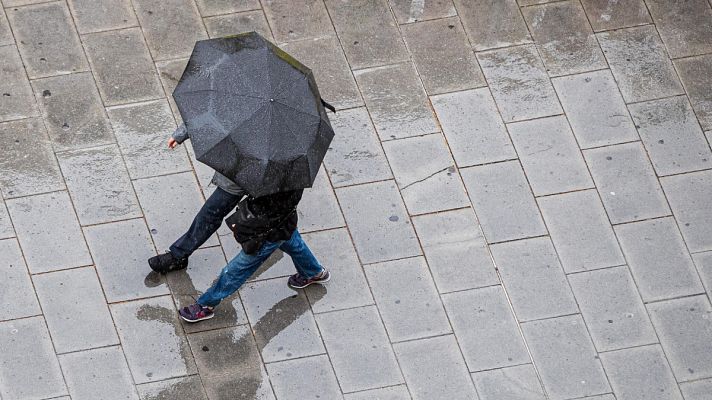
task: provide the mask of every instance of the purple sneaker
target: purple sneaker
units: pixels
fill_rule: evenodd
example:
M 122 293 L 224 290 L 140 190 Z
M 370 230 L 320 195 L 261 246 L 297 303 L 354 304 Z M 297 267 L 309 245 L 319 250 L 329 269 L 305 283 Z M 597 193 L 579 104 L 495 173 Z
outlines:
M 322 284 L 330 280 L 330 275 L 329 271 L 324 268 L 320 273 L 315 276 L 311 278 L 305 278 L 298 273 L 293 275 L 289 277 L 288 281 L 288 285 L 293 288 L 300 289 L 304 288 L 314 283 Z
M 197 303 L 192 304 L 192 305 L 182 308 L 179 312 L 180 315 L 185 321 L 193 323 L 212 318 L 214 316 L 214 312 L 212 308 L 207 306 L 203 306 Z

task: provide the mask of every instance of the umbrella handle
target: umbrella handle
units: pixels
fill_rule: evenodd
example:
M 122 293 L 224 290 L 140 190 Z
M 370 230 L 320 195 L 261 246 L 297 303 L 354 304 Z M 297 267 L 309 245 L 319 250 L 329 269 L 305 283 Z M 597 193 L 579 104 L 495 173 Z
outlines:
M 334 113 L 336 113 L 336 111 L 335 107 L 324 100 L 322 99 L 320 99 L 321 103 L 324 107 L 328 109 Z

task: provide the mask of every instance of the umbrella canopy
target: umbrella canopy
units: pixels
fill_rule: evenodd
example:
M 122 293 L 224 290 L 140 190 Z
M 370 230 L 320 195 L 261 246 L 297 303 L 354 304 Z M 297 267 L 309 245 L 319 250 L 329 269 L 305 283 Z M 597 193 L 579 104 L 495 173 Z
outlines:
M 176 103 L 188 131 L 197 159 L 234 181 L 255 197 L 285 191 L 311 187 L 334 134 L 320 98 L 316 83 L 310 70 L 292 57 L 254 32 L 197 42 L 184 72 L 173 94 Z

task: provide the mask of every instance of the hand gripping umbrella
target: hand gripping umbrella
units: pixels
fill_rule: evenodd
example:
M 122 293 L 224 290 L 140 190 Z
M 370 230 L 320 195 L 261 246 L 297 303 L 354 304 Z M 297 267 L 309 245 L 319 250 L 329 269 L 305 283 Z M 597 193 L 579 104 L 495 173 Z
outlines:
M 235 182 L 255 197 L 274 193 L 311 187 L 334 134 L 331 127 L 311 71 L 292 57 L 254 32 L 197 42 L 184 72 L 173 94 L 176 103 L 187 129 L 197 159 Z

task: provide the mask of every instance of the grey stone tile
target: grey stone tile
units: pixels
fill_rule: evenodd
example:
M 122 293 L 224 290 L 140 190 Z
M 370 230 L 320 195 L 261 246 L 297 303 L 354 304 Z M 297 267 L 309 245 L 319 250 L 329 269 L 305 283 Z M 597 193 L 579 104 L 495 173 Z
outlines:
M 316 316 L 317 321 L 338 380 L 341 388 L 345 392 L 351 392 L 404 383 L 399 367 L 377 310 L 374 306 L 322 314 Z
M 261 3 L 265 13 L 271 27 L 277 43 L 281 43 L 310 38 L 314 38 L 334 35 L 334 30 L 330 22 L 328 13 L 323 1 L 319 0 L 267 0 Z
M 408 54 L 388 4 L 388 0 L 380 0 L 352 2 L 347 2 L 336 0 L 325 0 L 327 7 L 349 63 L 353 69 L 359 69 L 393 63 L 408 60 Z
M 300 231 L 306 232 L 341 227 L 345 225 L 336 197 L 331 186 L 327 174 L 322 166 L 311 189 L 306 189 L 304 193 L 298 209 L 298 216 L 300 220 Z
M 101 95 L 106 106 L 136 102 L 160 98 L 164 96 L 160 82 L 156 75 L 156 70 L 144 41 L 140 28 L 130 28 L 122 30 L 83 35 L 82 39 Z
M 262 10 L 257 10 L 216 16 L 203 19 L 209 36 L 214 38 L 254 31 L 258 33 L 270 41 L 274 41 L 272 34 L 264 13 Z
M 56 192 L 46 194 L 20 198 L 7 201 L 8 209 L 15 225 L 19 241 L 31 273 L 37 273 L 93 264 L 72 206 L 67 192 Z
M 421 254 L 421 250 L 395 183 L 391 181 L 387 181 L 337 189 L 336 192 L 359 255 L 361 263 L 371 263 Z
M 688 381 L 712 377 L 712 353 L 707 350 L 712 339 L 712 308 L 706 295 L 691 297 L 648 304 L 647 307 L 651 318 L 674 374 L 679 382 Z
M 507 127 L 535 196 L 545 195 L 589 188 L 593 187 L 593 183 L 589 174 L 585 163 L 566 118 L 562 116 L 556 116 L 511 124 Z
M 22 318 L 34 315 L 38 315 L 42 313 L 35 295 L 33 286 L 19 246 L 14 238 L 5 240 L 0 240 L 0 302 L 3 304 L 14 304 L 23 305 L 20 307 L 4 307 L 0 312 L 0 320 L 5 320 Z
M 202 16 L 207 16 L 232 13 L 242 11 L 256 10 L 260 9 L 260 4 L 259 0 L 196 0 L 198 8 Z
M 709 293 L 712 293 L 712 252 L 703 252 L 703 253 L 692 254 L 693 259 L 701 278 L 704 285 L 707 289 Z
M 692 253 L 706 250 L 712 250 L 712 210 L 709 206 L 709 199 L 712 194 L 712 171 L 703 171 L 664 178 L 661 179 L 662 184 L 688 248 Z
M 410 51 L 413 55 L 414 61 L 427 92 L 433 94 L 449 92 L 477 87 L 485 86 L 486 82 L 458 18 L 450 18 L 405 25 L 401 27 L 403 37 Z
M 171 59 L 190 56 L 196 41 L 207 39 L 207 34 L 194 1 L 188 0 L 134 0 L 133 3 L 147 43 L 154 60 Z
M 316 324 L 305 295 L 303 291 L 297 292 L 289 288 L 284 280 L 277 279 L 249 283 L 242 288 L 240 293 L 259 348 L 266 363 L 307 356 L 321 354 L 325 352 Z
M 413 218 L 413 223 L 421 243 L 432 274 L 438 290 L 442 293 L 487 286 L 497 284 L 499 281 L 473 210 L 469 209 L 449 211 L 435 214 L 418 216 Z
M 3 350 L 3 356 L 0 360 L 0 395 L 9 399 L 49 398 L 68 394 L 60 368 L 43 318 L 40 316 L 31 318 L 0 322 L 0 346 Z
M 601 354 L 601 360 L 606 370 L 612 387 L 617 396 L 622 399 L 633 398 L 647 399 L 652 398 L 663 400 L 668 399 L 682 400 L 682 396 L 660 345 L 656 344 L 649 346 L 627 349 Z
M 329 172 L 334 187 L 358 184 L 392 178 L 391 170 L 367 111 L 364 107 L 350 110 L 340 111 L 330 119 L 333 128 L 338 139 L 332 142 L 323 162 Z
M 497 400 L 501 399 L 516 400 L 543 400 L 546 398 L 544 394 L 535 371 L 531 364 L 523 365 L 489 371 L 480 372 L 472 375 L 480 400 Z
M 119 343 L 105 299 L 95 271 L 91 267 L 35 275 L 33 278 L 38 298 L 45 314 L 45 318 L 52 337 L 56 353 L 64 353 L 117 344 Z
M 199 189 L 192 172 L 136 180 L 133 183 L 157 249 L 161 252 L 166 249 L 186 231 L 203 203 Z M 210 237 L 203 246 L 214 246 L 219 243 L 214 235 Z
M 493 2 L 485 0 L 454 0 L 457 11 L 475 51 L 480 51 L 497 47 L 504 47 L 531 42 L 531 38 L 526 25 L 519 11 L 515 0 L 505 0 Z
M 89 66 L 83 52 L 79 38 L 74 28 L 69 10 L 64 2 L 54 2 L 26 7 L 6 9 L 7 15 L 14 33 L 26 69 L 30 79 L 61 74 L 88 70 Z
M 281 400 L 303 400 L 305 392 L 315 398 L 332 399 L 336 400 L 343 398 L 327 355 L 311 357 L 269 364 L 266 365 L 277 398 Z M 319 382 L 318 386 L 313 384 Z
M 505 122 L 510 122 L 547 116 L 561 114 L 562 110 L 547 74 L 534 45 L 526 45 L 515 47 L 478 53 L 477 56 Z
M 685 57 L 700 54 L 709 53 L 712 49 L 712 10 L 709 3 L 702 0 L 687 1 L 683 4 L 667 1 L 654 0 L 646 2 L 658 31 L 672 58 Z
M 0 121 L 3 121 L 39 115 L 29 82 L 26 75 L 22 60 L 15 46 L 4 46 L 0 48 L 0 60 L 2 60 L 0 71 Z
M 364 96 L 365 102 L 381 140 L 386 140 L 421 135 L 438 131 L 434 116 L 429 104 L 427 96 L 421 84 L 416 71 L 411 63 L 400 64 L 356 71 L 355 76 Z
M 139 385 L 137 387 L 141 400 L 170 400 L 179 399 L 202 400 L 208 400 L 207 396 L 202 386 L 201 380 L 198 375 L 192 376 Z
M 712 400 L 712 379 L 707 379 L 707 380 L 685 383 L 680 384 L 680 388 L 685 399 L 688 400 Z
M 698 57 L 676 60 L 675 65 L 689 97 L 693 108 L 701 125 L 704 130 L 712 130 L 712 55 L 707 55 Z
M 562 317 L 530 322 L 522 324 L 522 328 L 535 364 L 537 368 L 545 388 L 550 398 L 558 400 L 606 393 L 611 391 L 602 367 L 582 319 L 580 315 Z
M 6 8 L 18 6 L 28 5 L 38 3 L 46 2 L 46 0 L 0 0 Z
M 604 395 L 592 396 L 588 396 L 582 399 L 589 400 L 616 400 L 616 399 L 613 394 L 602 394 Z
M 607 67 L 605 59 L 586 17 L 583 9 L 578 1 L 568 1 L 523 8 L 522 13 L 528 24 L 539 49 L 543 61 L 551 76 L 578 73 Z
M 110 307 L 135 384 L 158 381 L 193 374 L 197 372 L 196 366 L 187 341 L 182 331 L 174 304 L 170 297 L 166 296 L 142 300 L 114 304 Z
M 638 134 L 610 71 L 606 70 L 552 79 L 552 81 L 578 142 L 579 146 L 583 149 L 638 140 Z
M 407 388 L 404 384 L 400 386 L 394 386 L 385 388 L 377 389 L 354 393 L 344 395 L 344 400 L 411 400 L 411 398 Z
M 368 265 L 364 268 L 387 331 L 392 342 L 395 342 L 450 333 L 451 329 L 446 315 L 424 259 L 419 257 Z
M 78 32 L 82 34 L 100 31 L 119 29 L 139 25 L 130 0 L 68 0 L 68 4 L 73 15 Z
M 637 102 L 680 94 L 684 92 L 663 44 L 659 39 L 656 29 L 651 26 L 643 26 L 596 34 L 624 98 L 628 102 Z
M 428 2 L 413 2 L 409 0 L 389 0 L 390 5 L 399 24 L 403 24 L 421 21 L 451 17 L 457 15 L 457 11 L 454 6 L 452 0 L 440 0 Z
M 525 176 L 518 161 L 510 161 L 501 163 L 469 168 L 460 171 L 478 217 L 488 243 L 505 241 L 546 234 L 547 232 Z
M 596 348 L 600 351 L 607 351 L 653 343 L 657 342 L 657 337 L 646 312 L 635 284 L 626 266 L 569 275 L 568 278 Z
M 72 398 L 79 400 L 85 399 L 128 400 L 139 400 L 138 395 L 132 381 L 131 375 L 120 346 L 103 348 L 67 354 L 59 356 L 66 381 Z
M 14 44 L 14 38 L 10 29 L 8 20 L 7 19 L 4 10 L 0 10 L 0 45 L 5 45 Z
M 209 398 L 214 400 L 243 398 L 248 399 L 274 399 L 267 375 L 264 370 L 256 344 L 248 326 L 238 326 L 238 327 L 216 330 L 188 335 L 188 338 L 196 358 L 196 362 Z
M 188 61 L 188 58 L 182 58 L 182 59 L 159 61 L 155 63 L 156 69 L 158 70 L 160 79 L 162 84 L 172 112 L 174 117 L 178 124 L 182 123 L 182 118 L 173 98 L 172 94 L 180 79 L 184 71 Z M 124 107 L 130 108 L 133 105 L 128 105 Z M 111 114 L 111 109 L 108 110 Z
M 564 269 L 568 273 L 577 272 L 625 264 L 624 259 L 599 197 L 595 190 L 583 191 L 545 197 L 537 199 L 541 211 Z
M 211 247 L 197 250 L 190 256 L 188 267 L 184 270 L 167 275 L 167 280 L 174 295 L 197 296 L 205 292 L 217 278 L 226 265 L 226 259 L 220 247 Z M 245 323 L 248 321 L 244 320 L 240 323 Z
M 504 290 L 499 285 L 490 287 L 447 294 L 441 296 L 466 362 L 470 371 L 479 371 L 526 363 L 530 361 L 529 356 L 515 319 L 511 312 Z
M 643 0 L 622 0 L 617 2 L 613 2 L 606 0 L 581 0 L 594 31 L 608 30 L 646 24 L 652 22 L 645 4 Z
M 553 317 L 578 312 L 578 307 L 556 255 L 553 245 L 548 237 L 543 237 L 498 244 L 491 246 L 491 250 L 518 320 L 523 321 Z
M 517 156 L 498 111 L 491 94 L 487 88 L 440 95 L 431 97 L 432 103 L 457 165 L 461 167 L 513 159 Z
M 643 300 L 647 302 L 700 293 L 705 292 L 673 217 L 652 220 L 622 225 L 615 227 L 616 232 L 632 273 L 636 281 Z
M 383 146 L 406 206 L 410 214 L 421 214 L 468 206 L 469 202 L 446 142 L 440 133 L 423 136 L 385 142 Z
M 147 297 L 168 294 L 169 290 L 164 280 L 159 275 L 151 274 L 146 260 L 156 254 L 144 219 L 131 220 L 93 226 L 85 228 L 84 232 L 107 300 L 109 303 Z
M 590 171 L 612 224 L 628 222 L 669 215 L 670 211 L 658 181 L 641 143 L 629 143 L 588 150 L 583 152 Z
M 629 105 L 629 108 L 636 124 L 639 128 L 639 133 L 651 159 L 658 176 L 683 173 L 712 167 L 712 152 L 696 119 L 694 113 L 686 96 L 682 96 Z
M 437 337 L 395 344 L 394 349 L 400 362 L 404 376 L 414 400 L 470 400 L 478 398 L 453 335 Z
M 10 238 L 15 237 L 14 229 L 10 220 L 9 214 L 3 200 L 0 197 L 0 239 Z

